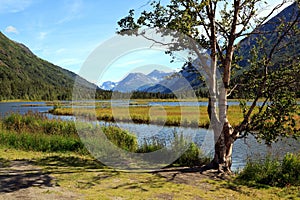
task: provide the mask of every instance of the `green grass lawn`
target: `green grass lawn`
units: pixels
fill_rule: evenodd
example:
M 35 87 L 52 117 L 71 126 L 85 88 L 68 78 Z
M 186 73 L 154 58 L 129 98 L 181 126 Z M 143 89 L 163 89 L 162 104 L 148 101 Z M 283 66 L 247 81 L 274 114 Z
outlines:
M 100 164 L 87 155 L 83 156 L 71 152 L 67 153 L 47 153 L 28 151 L 24 151 L 7 148 L 0 146 L 0 163 L 5 163 L 5 165 L 0 165 L 1 172 L 0 177 L 2 183 L 5 182 L 3 176 L 7 167 L 18 161 L 22 161 L 22 163 L 28 163 L 28 167 L 21 173 L 26 174 L 35 175 L 30 168 L 40 168 L 42 172 L 39 172 L 39 176 L 46 175 L 50 178 L 51 186 L 33 186 L 31 193 L 38 191 L 43 187 L 44 195 L 50 195 L 54 192 L 56 198 L 63 198 L 65 194 L 72 194 L 72 199 L 171 199 L 252 199 L 296 199 L 300 197 L 299 191 L 300 187 L 287 187 L 283 188 L 267 187 L 251 187 L 240 185 L 233 178 L 230 180 L 222 180 L 211 175 L 204 175 L 194 171 L 180 168 L 171 169 L 159 172 L 151 172 L 145 173 L 115 171 Z M 0 185 L 3 187 L 14 187 L 14 183 L 7 185 Z M 30 188 L 23 187 L 23 192 Z M 15 189 L 10 195 L 14 196 Z M 20 175 L 19 179 L 25 178 Z

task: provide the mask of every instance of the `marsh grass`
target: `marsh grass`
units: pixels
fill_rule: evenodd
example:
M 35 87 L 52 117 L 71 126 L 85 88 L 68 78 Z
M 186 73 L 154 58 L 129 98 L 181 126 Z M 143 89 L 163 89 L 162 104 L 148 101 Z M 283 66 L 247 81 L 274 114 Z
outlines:
M 61 135 L 48 135 L 43 133 L 39 133 L 31 134 L 33 133 L 24 132 L 20 133 L 11 131 L 6 131 L 2 130 L 0 133 L 0 144 L 4 146 L 11 147 L 22 150 L 30 151 L 53 152 L 65 152 L 70 151 L 77 152 L 81 154 L 85 154 L 87 153 L 84 147 L 79 138 Z
M 2 131 L 1 129 L 0 136 L 1 139 L 0 144 L 20 149 L 46 152 L 69 151 L 78 152 L 84 154 L 88 153 L 78 134 L 77 129 L 81 132 L 86 131 L 84 132 L 90 133 L 91 131 L 104 133 L 109 140 L 120 148 L 131 151 L 135 151 L 137 148 L 137 140 L 135 136 L 127 132 L 116 127 L 92 127 L 88 124 L 82 123 L 76 127 L 74 122 L 57 119 L 49 119 L 40 113 L 35 113 L 29 112 L 24 115 L 17 113 L 13 113 L 5 117 L 1 123 Z
M 43 114 L 30 112 L 23 115 L 17 113 L 13 113 L 5 117 L 1 122 L 0 139 L 0 145 L 26 151 L 57 152 L 75 152 L 84 155 L 88 155 L 87 144 L 90 151 L 92 147 L 97 152 L 103 153 L 103 151 L 112 150 L 111 154 L 107 155 L 108 157 L 113 156 L 113 150 L 109 144 L 109 141 L 118 147 L 126 151 L 140 153 L 146 153 L 155 151 L 166 147 L 170 148 L 170 144 L 162 139 L 155 139 L 145 140 L 139 145 L 136 136 L 126 131 L 114 126 L 105 126 L 93 125 L 82 122 L 76 125 L 71 121 L 65 121 L 57 119 L 48 119 Z M 179 166 L 194 166 L 199 165 L 200 160 L 200 149 L 193 144 L 182 157 L 184 156 L 174 163 Z M 184 138 L 175 132 L 171 146 L 186 144 Z M 165 156 L 168 156 L 168 150 Z M 80 132 L 80 136 L 79 138 L 78 132 Z
M 29 133 L 40 133 L 56 135 L 63 135 L 68 136 L 77 134 L 76 127 L 75 127 L 73 122 L 56 119 L 48 119 L 47 117 L 40 113 L 29 112 L 23 115 L 22 115 L 18 113 L 12 113 L 4 118 L 3 121 L 2 126 L 6 129 L 12 131 L 14 131 L 20 133 L 28 132 Z
M 133 106 L 131 107 L 119 107 L 115 108 L 107 107 L 97 107 L 96 109 L 80 108 L 70 108 L 62 107 L 52 110 L 51 113 L 55 115 L 77 115 L 84 116 L 90 118 L 108 122 L 123 122 L 143 124 L 153 124 L 171 126 L 182 126 L 186 127 L 203 128 L 208 128 L 210 124 L 209 118 L 207 112 L 207 107 L 203 106 L 162 106 L 158 106 L 157 108 L 149 106 Z M 242 122 L 243 118 L 243 112 L 240 106 L 236 105 L 228 107 L 228 117 L 229 121 L 233 127 L 237 126 Z M 300 111 L 298 108 L 298 114 L 295 115 L 294 118 L 296 122 L 296 127 L 300 130 Z M 253 114 L 255 114 L 258 110 L 257 106 Z
M 142 124 L 154 124 L 170 126 L 200 127 L 207 128 L 209 125 L 209 119 L 205 107 L 196 107 L 198 108 L 190 107 L 166 106 L 155 109 L 149 106 L 136 106 L 132 107 L 124 107 L 112 108 L 108 107 L 102 108 L 97 108 L 96 111 L 94 109 L 78 108 L 58 108 L 51 111 L 52 114 L 57 115 L 78 115 L 88 117 L 93 113 L 97 113 L 96 114 L 97 120 L 109 122 L 113 122 L 117 121 L 122 122 L 130 122 Z

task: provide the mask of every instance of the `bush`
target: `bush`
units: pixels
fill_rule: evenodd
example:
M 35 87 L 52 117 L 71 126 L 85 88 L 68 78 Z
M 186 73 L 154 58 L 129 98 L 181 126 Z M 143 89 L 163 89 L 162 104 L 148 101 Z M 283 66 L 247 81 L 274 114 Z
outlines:
M 181 149 L 186 147 L 187 143 L 188 144 L 186 139 L 184 138 L 182 134 L 178 135 L 175 131 L 173 134 L 173 139 L 168 146 L 168 141 L 164 141 L 159 139 L 155 137 L 151 137 L 153 138 L 146 140 L 145 138 L 143 144 L 138 148 L 137 153 L 147 153 L 156 151 L 167 147 L 171 153 L 172 149 L 176 150 L 181 150 Z M 192 142 L 187 149 L 177 160 L 173 162 L 172 166 L 184 166 L 191 167 L 204 165 L 209 163 L 210 159 L 202 154 L 201 150 L 196 144 Z M 166 156 L 170 156 L 168 152 L 164 152 L 166 153 L 161 155 L 162 157 Z
M 186 166 L 191 167 L 204 165 L 209 163 L 210 162 L 210 158 L 203 155 L 201 150 L 195 143 L 191 143 L 189 147 L 186 152 L 177 159 L 174 163 L 180 166 Z
M 283 158 L 281 169 L 282 167 L 281 174 L 282 176 L 281 185 L 295 185 L 300 186 L 300 153 L 296 155 L 292 154 L 288 154 Z
M 259 184 L 279 187 L 290 186 L 288 185 L 300 186 L 300 154 L 296 155 L 292 154 L 287 154 L 281 162 L 277 159 L 272 159 L 268 157 L 263 161 L 259 161 L 253 162 L 255 161 L 248 162 L 242 172 L 238 175 L 237 180 L 248 185 L 254 185 Z
M 120 148 L 121 148 L 128 151 L 135 152 L 138 148 L 138 144 L 137 139 L 135 135 L 129 133 L 128 131 L 120 129 L 120 128 L 112 126 L 107 126 L 109 127 L 102 127 L 102 130 L 103 132 L 110 141 Z

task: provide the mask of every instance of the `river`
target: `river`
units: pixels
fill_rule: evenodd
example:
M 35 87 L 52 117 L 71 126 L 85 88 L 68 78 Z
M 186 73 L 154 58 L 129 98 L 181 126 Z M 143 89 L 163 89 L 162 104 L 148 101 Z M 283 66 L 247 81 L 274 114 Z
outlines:
M 190 136 L 194 142 L 200 146 L 206 154 L 212 155 L 213 151 L 213 145 L 212 132 L 208 130 L 200 128 L 194 129 L 196 128 L 173 127 L 156 125 L 151 125 L 127 123 L 117 123 L 119 124 L 114 124 L 135 134 L 140 142 L 154 137 L 162 139 L 171 139 L 174 132 Z M 248 159 L 264 158 L 267 153 L 272 153 L 272 155 L 281 157 L 288 152 L 299 152 L 300 148 L 300 142 L 291 138 L 283 138 L 276 143 L 269 147 L 262 143 L 258 143 L 252 135 L 250 135 L 246 138 L 237 140 L 234 145 L 233 152 L 233 162 L 232 169 L 235 170 L 242 169 L 245 165 Z M 54 116 L 46 112 L 54 107 L 53 106 L 49 106 L 44 102 L 2 102 L 0 105 L 0 116 L 3 117 L 6 113 L 15 112 L 25 113 L 29 111 L 45 113 L 49 118 L 60 118 L 66 120 L 73 120 L 73 116 Z M 190 105 L 186 102 L 182 102 L 179 104 L 176 102 L 157 102 L 149 104 L 151 106 L 160 105 L 179 106 L 177 105 L 186 106 L 202 105 L 202 103 L 194 104 L 198 102 L 190 102 Z M 230 105 L 238 105 L 238 102 L 230 102 Z M 98 122 L 103 125 L 108 125 L 110 123 Z M 205 102 L 203 102 L 203 106 L 205 106 Z

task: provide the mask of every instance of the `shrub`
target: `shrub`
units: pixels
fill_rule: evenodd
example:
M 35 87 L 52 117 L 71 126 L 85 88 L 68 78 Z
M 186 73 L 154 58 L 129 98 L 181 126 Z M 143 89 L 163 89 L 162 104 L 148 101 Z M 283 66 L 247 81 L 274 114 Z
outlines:
M 240 182 L 249 185 L 266 185 L 280 187 L 291 185 L 300 186 L 300 154 L 296 155 L 292 154 L 286 154 L 282 161 L 280 161 L 277 159 L 273 159 L 269 157 L 262 161 L 251 161 L 247 163 L 244 169 L 240 173 L 237 178 Z
M 109 127 L 102 127 L 102 130 L 103 132 L 110 141 L 120 148 L 121 148 L 128 151 L 134 152 L 138 149 L 138 145 L 136 136 L 132 134 L 131 135 L 128 131 L 120 129 L 120 128 L 112 126 L 107 126 Z
M 180 135 L 174 131 L 173 136 L 173 140 L 168 142 L 169 141 L 160 140 L 159 138 L 153 137 L 147 140 L 145 138 L 144 141 L 137 151 L 137 153 L 147 153 L 156 151 L 166 147 L 170 152 L 177 149 L 179 151 L 183 148 L 185 148 L 187 144 L 188 145 L 187 141 L 181 133 Z M 202 154 L 201 150 L 196 144 L 192 142 L 188 147 L 186 151 L 175 161 L 174 161 L 172 165 L 177 166 L 185 166 L 189 167 L 200 166 L 206 164 L 211 160 L 207 157 Z M 169 152 L 163 152 L 166 154 L 162 154 L 161 157 L 168 156 L 169 156 Z
M 174 163 L 180 166 L 186 166 L 191 167 L 204 165 L 209 163 L 210 162 L 210 158 L 203 155 L 201 150 L 195 143 L 191 143 L 186 152 L 177 159 Z
M 292 154 L 288 154 L 283 158 L 281 169 L 282 167 L 281 173 L 282 177 L 281 184 L 282 186 L 287 185 L 295 185 L 300 186 L 300 153 L 296 155 Z

